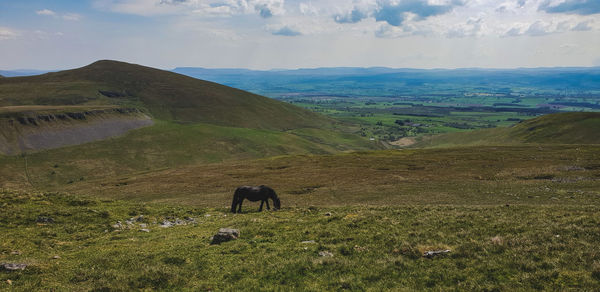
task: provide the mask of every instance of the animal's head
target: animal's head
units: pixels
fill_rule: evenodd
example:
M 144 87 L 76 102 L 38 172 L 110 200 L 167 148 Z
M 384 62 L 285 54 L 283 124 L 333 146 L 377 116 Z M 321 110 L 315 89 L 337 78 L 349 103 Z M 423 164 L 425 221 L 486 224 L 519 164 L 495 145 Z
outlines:
M 273 197 L 274 209 L 275 210 L 277 210 L 281 208 L 281 206 L 280 199 L 277 197 Z

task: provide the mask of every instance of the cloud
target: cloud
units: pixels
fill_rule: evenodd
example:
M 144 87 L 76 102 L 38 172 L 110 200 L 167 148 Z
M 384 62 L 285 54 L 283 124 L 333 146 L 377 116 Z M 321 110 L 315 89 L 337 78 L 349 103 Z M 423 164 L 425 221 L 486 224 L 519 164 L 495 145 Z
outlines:
M 550 0 L 545 0 L 538 8 L 539 11 L 544 11 L 548 13 L 563 13 L 570 14 L 587 15 L 596 14 L 600 13 L 600 1 L 596 0 L 565 0 L 557 4 L 553 4 Z
M 281 15 L 285 13 L 284 4 L 284 0 L 95 0 L 94 5 L 97 8 L 120 13 L 141 15 L 145 16 L 162 15 L 184 15 L 192 13 L 204 16 L 227 17 L 237 15 L 251 14 L 255 13 L 264 18 L 269 18 L 276 15 Z
M 523 32 L 523 34 L 531 36 L 542 36 L 550 34 L 555 32 L 550 24 L 540 20 L 538 20 L 529 26 L 529 28 Z
M 16 38 L 19 34 L 16 32 L 8 28 L 4 27 L 0 27 L 0 40 L 5 40 L 12 39 Z
M 264 18 L 269 18 L 273 16 L 273 14 L 270 9 L 266 4 L 262 4 L 260 5 L 256 5 L 255 9 L 259 11 L 259 15 Z
M 302 35 L 302 33 L 289 27 L 290 26 L 285 26 L 271 33 L 274 35 L 285 36 L 297 36 Z
M 308 3 L 300 3 L 299 6 L 300 13 L 303 15 L 306 15 L 315 16 L 319 14 L 319 9 L 310 2 Z
M 574 26 L 571 30 L 574 31 L 587 31 L 592 30 L 592 27 L 589 25 L 594 21 L 590 20 L 585 21 L 581 22 Z
M 49 16 L 53 16 L 57 14 L 53 11 L 48 9 L 43 9 L 41 10 L 36 11 L 36 14 L 41 15 Z
M 60 15 L 57 13 L 51 10 L 47 9 L 42 9 L 44 10 L 40 10 L 36 11 L 36 14 L 46 16 L 51 16 L 55 18 L 61 18 L 65 20 L 74 21 L 78 21 L 83 17 L 79 14 L 75 13 L 65 13 Z
M 482 33 L 484 26 L 484 21 L 482 17 L 478 18 L 469 18 L 466 23 L 456 25 L 452 27 L 445 33 L 448 38 L 455 38 L 474 37 L 478 36 Z
M 377 22 L 378 21 L 384 21 L 393 26 L 401 26 L 408 17 L 413 16 L 415 20 L 423 20 L 431 16 L 441 15 L 450 12 L 455 7 L 464 5 L 464 2 L 459 0 L 446 1 L 445 4 L 431 4 L 427 1 L 415 0 L 403 0 L 399 1 L 385 0 L 378 0 L 378 7 L 373 14 Z
M 61 19 L 72 21 L 77 21 L 81 20 L 82 16 L 80 14 L 74 13 L 66 13 L 61 16 L 63 18 Z
M 368 14 L 359 10 L 355 7 L 353 10 L 348 13 L 344 15 L 338 14 L 339 15 L 334 15 L 334 21 L 338 23 L 356 23 L 362 20 L 363 19 L 368 17 Z

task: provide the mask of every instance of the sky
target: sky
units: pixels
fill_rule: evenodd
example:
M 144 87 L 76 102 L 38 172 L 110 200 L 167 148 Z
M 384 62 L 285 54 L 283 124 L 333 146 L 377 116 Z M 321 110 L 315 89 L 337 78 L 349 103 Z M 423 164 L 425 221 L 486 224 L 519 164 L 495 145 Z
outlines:
M 236 68 L 265 69 L 333 67 L 454 68 L 490 68 L 600 66 L 600 0 L 294 0 L 0 0 L 0 69 L 63 69 L 80 67 L 101 59 L 112 59 L 166 69 L 177 67 Z

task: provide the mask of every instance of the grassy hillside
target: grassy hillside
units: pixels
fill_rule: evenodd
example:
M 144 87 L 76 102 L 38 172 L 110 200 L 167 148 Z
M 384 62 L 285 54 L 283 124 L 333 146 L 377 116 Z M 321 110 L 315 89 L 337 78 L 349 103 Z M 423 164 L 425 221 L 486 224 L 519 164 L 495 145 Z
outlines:
M 0 289 L 14 291 L 51 290 L 133 290 L 256 291 L 304 291 L 355 290 L 359 291 L 446 290 L 575 290 L 594 291 L 600 289 L 600 255 L 596 249 L 600 238 L 600 209 L 597 204 L 581 206 L 569 205 L 478 206 L 474 205 L 364 207 L 366 206 L 284 208 L 280 211 L 258 213 L 254 210 L 232 215 L 224 209 L 200 208 L 184 204 L 175 205 L 89 199 L 53 193 L 25 193 L 0 191 L 0 232 L 4 235 L 0 245 L 0 263 L 27 264 L 23 271 L 0 271 Z M 224 227 L 240 229 L 240 239 L 210 246 L 211 236 Z M 425 251 L 450 249 L 449 254 L 431 258 L 422 257 Z M 186 224 L 167 228 L 159 227 L 166 220 L 172 222 L 179 220 Z M 119 220 L 123 227 L 113 227 Z M 476 189 L 464 189 L 468 194 Z
M 133 173 L 200 163 L 204 164 L 224 161 L 243 160 L 289 154 L 328 154 L 353 149 L 371 150 L 375 144 L 357 136 L 328 130 L 310 129 L 310 136 L 297 135 L 293 132 L 227 127 L 201 123 L 184 125 L 172 122 L 156 121 L 153 126 L 132 131 L 123 136 L 86 144 L 42 151 L 16 156 L 0 156 L 0 186 L 8 187 L 26 184 L 28 176 L 36 187 L 44 188 L 50 186 L 64 187 L 68 182 L 104 178 Z M 23 171 L 27 163 L 28 175 Z
M 511 127 L 504 127 L 471 131 L 470 132 L 452 133 L 422 138 L 419 142 L 413 145 L 413 147 L 445 147 L 473 145 L 513 145 L 525 143 L 544 144 L 600 144 L 600 123 L 600 113 L 594 112 L 571 112 L 545 115 L 532 119 L 521 122 Z
M 600 147 L 591 145 L 553 146 L 470 147 L 449 149 L 392 150 L 331 155 L 308 155 L 284 156 L 255 160 L 232 160 L 222 163 L 200 163 L 183 167 L 176 167 L 184 160 L 193 160 L 196 153 L 183 152 L 177 157 L 160 156 L 160 148 L 153 151 L 154 156 L 132 147 L 123 149 L 126 155 L 117 156 L 116 152 L 102 151 L 90 144 L 86 155 L 65 148 L 47 155 L 35 154 L 4 159 L 0 175 L 5 178 L 1 186 L 5 188 L 67 191 L 72 193 L 96 197 L 191 204 L 196 206 L 221 207 L 229 205 L 233 191 L 240 185 L 270 184 L 279 193 L 285 206 L 395 205 L 434 204 L 599 204 L 598 181 L 600 174 Z M 144 166 L 149 163 L 168 167 L 161 170 L 147 170 Z M 68 154 L 74 155 L 71 159 L 64 160 Z M 138 132 L 151 130 L 147 128 Z M 149 162 L 145 159 L 156 159 Z
M 113 61 L 99 61 L 82 68 L 26 77 L 3 78 L 0 82 L 0 106 L 31 105 L 113 105 L 138 107 L 146 110 L 155 118 L 165 120 L 174 120 L 184 122 L 201 122 L 229 126 L 278 130 L 311 127 L 322 127 L 332 124 L 333 120 L 289 104 L 214 83 L 200 80 L 170 72 L 137 65 Z

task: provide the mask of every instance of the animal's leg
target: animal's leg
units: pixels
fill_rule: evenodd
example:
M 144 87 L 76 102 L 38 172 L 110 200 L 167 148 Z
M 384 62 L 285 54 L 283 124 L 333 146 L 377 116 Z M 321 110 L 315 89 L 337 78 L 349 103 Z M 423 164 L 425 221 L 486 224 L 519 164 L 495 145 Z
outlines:
M 258 211 L 261 212 L 263 207 L 263 205 L 265 201 L 266 200 L 262 200 Z
M 236 197 L 234 197 L 232 202 L 231 211 L 232 213 L 236 213 L 237 201 L 238 201 Z
M 270 210 L 269 202 L 267 198 L 265 201 L 266 201 L 267 209 L 268 210 Z
M 239 199 L 239 204 L 238 213 L 241 213 L 242 209 L 242 207 L 243 199 L 241 199 L 240 201 Z

